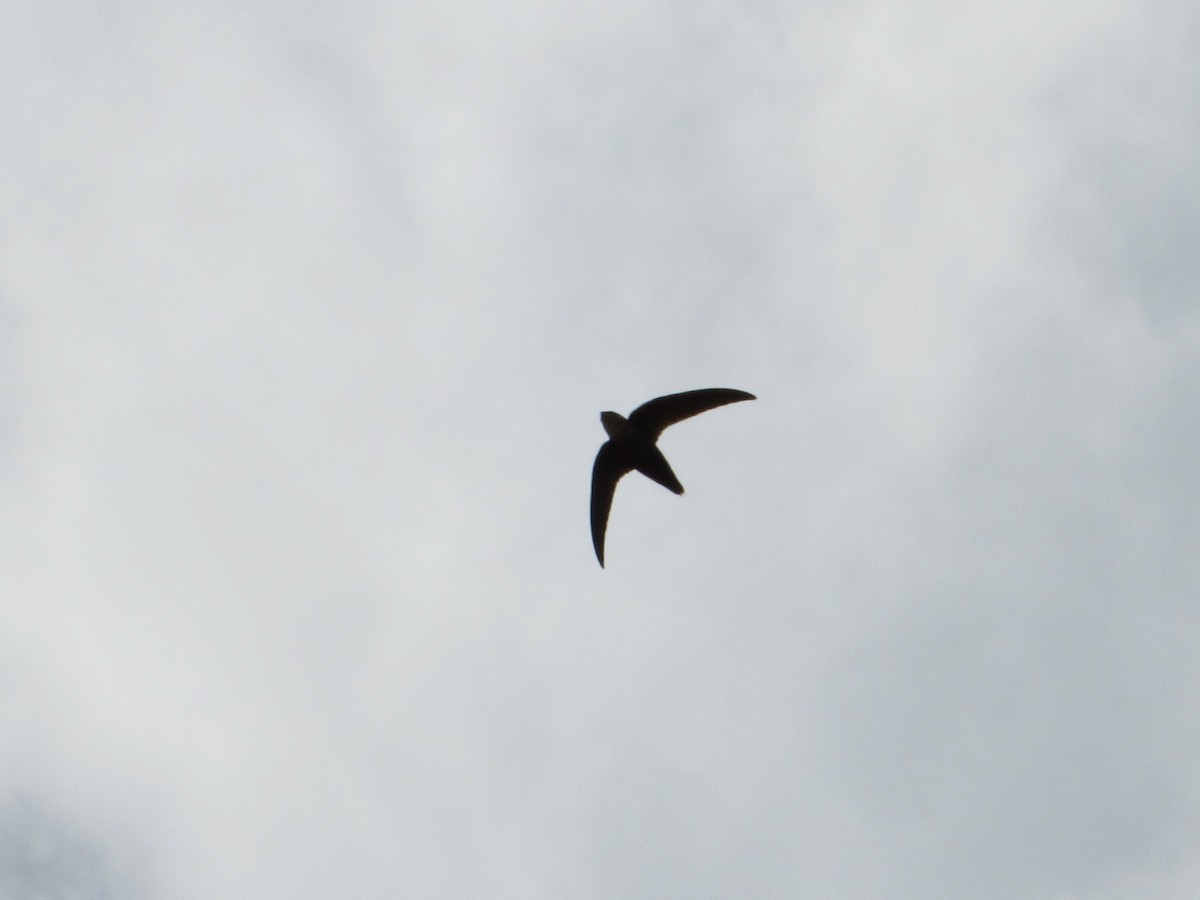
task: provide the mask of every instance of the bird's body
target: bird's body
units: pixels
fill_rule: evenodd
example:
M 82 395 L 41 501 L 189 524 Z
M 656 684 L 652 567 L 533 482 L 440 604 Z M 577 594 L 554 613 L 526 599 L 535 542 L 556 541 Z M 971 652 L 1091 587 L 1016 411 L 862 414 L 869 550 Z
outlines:
M 611 411 L 601 412 L 601 420 L 609 439 L 598 452 L 593 469 L 591 505 L 591 527 L 594 547 L 600 566 L 604 566 L 604 541 L 608 518 L 617 482 L 627 472 L 636 470 L 679 495 L 685 490 L 655 443 L 663 430 L 672 424 L 716 407 L 739 401 L 755 399 L 754 395 L 738 390 L 713 388 L 668 395 L 651 400 L 634 410 L 627 418 Z
M 653 437 L 640 429 L 629 420 L 615 412 L 608 411 L 602 414 L 602 422 L 610 438 L 605 446 L 612 445 L 611 454 L 629 464 L 630 468 L 638 471 L 677 494 L 682 494 L 684 490 L 662 453 L 656 445 Z

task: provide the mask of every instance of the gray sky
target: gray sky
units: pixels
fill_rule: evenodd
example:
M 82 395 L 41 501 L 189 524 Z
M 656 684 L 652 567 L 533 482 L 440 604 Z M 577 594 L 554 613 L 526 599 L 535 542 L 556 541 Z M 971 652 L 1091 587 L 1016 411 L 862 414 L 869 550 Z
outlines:
M 1200 892 L 1200 182 L 1200 7 L 1187 2 L 547 4 L 147 4 L 142 8 L 56 1 L 7 5 L 0 37 L 0 898 L 831 898 L 835 900 L 1193 900 Z M 587 534 L 589 478 L 604 408 L 625 412 L 654 395 L 716 385 L 760 396 L 672 428 L 661 442 L 688 494 L 631 476 L 618 488 L 602 571 Z

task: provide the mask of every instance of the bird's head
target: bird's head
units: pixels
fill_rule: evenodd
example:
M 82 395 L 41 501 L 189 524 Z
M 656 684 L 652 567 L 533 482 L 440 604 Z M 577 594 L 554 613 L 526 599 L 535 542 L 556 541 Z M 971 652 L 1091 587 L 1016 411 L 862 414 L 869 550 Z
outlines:
M 616 438 L 629 429 L 628 421 L 625 417 L 613 411 L 603 411 L 600 415 L 601 422 L 606 432 L 610 438 Z

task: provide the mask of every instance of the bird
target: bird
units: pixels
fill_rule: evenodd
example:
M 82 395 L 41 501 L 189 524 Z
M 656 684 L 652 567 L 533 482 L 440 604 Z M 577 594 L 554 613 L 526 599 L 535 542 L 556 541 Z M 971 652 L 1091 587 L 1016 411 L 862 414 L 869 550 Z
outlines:
M 669 426 L 708 410 L 731 403 L 757 399 L 754 395 L 741 390 L 722 388 L 708 388 L 671 394 L 655 398 L 639 406 L 626 417 L 612 411 L 601 412 L 600 420 L 609 438 L 598 451 L 593 467 L 590 512 L 593 545 L 600 567 L 604 568 L 604 546 L 607 523 L 618 481 L 628 472 L 636 470 L 679 496 L 685 490 L 656 444 L 662 432 Z

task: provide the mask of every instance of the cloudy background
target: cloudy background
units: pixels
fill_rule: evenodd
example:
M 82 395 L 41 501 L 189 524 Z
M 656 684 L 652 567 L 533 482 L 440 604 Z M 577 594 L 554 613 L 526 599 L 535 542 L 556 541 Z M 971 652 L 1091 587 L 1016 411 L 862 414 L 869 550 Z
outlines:
M 1200 895 L 1200 77 L 1200 8 L 1191 2 L 817 3 L 246 3 L 121 5 L 5 2 L 0 75 L 0 898 L 714 898 L 1191 900 Z M 760 397 L 671 429 L 662 444 L 689 493 L 678 499 L 643 478 L 623 481 L 613 509 L 606 571 L 595 565 L 586 520 L 600 409 L 627 411 L 653 395 L 711 385 L 748 389 Z

